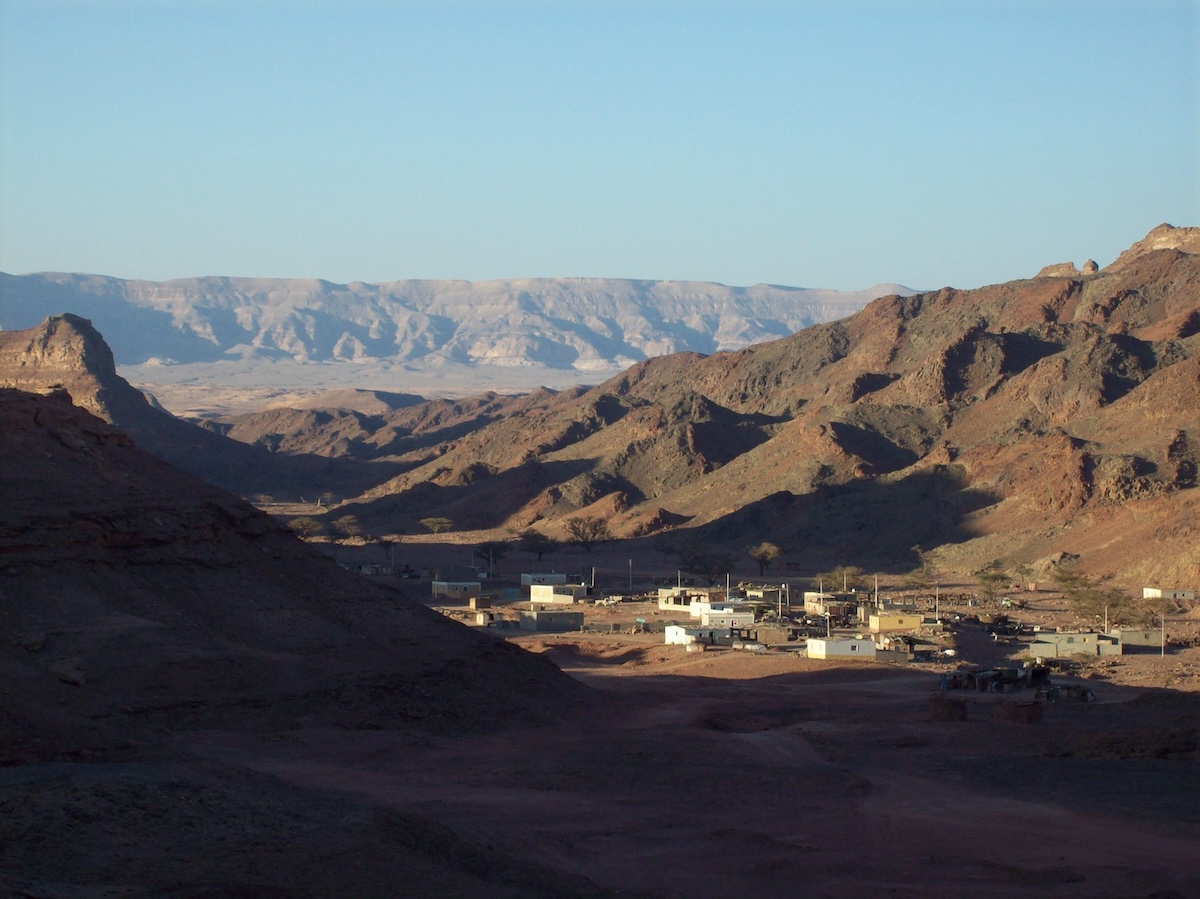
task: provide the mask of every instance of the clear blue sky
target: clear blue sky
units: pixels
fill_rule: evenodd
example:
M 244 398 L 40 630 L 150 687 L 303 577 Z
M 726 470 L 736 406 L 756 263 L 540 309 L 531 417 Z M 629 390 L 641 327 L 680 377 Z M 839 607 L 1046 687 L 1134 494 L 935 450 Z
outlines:
M 688 279 L 854 289 L 889 280 L 915 287 L 975 286 L 1032 275 L 1044 263 L 1095 258 L 1102 266 L 1159 222 L 1200 226 L 1200 4 L 1195 1 L 692 2 L 565 0 L 534 2 L 310 2 L 147 0 L 120 2 L 0 0 L 2 98 L 0 152 L 0 271 L 74 271 L 154 279 L 220 274 L 360 280 L 574 276 Z

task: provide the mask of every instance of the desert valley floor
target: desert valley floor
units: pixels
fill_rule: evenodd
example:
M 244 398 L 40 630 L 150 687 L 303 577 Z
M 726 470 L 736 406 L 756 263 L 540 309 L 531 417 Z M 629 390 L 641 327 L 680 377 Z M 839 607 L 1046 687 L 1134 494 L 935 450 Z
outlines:
M 558 711 L 558 720 L 473 734 L 395 729 L 364 721 L 359 728 L 302 727 L 265 734 L 238 728 L 179 732 L 152 759 L 88 761 L 0 769 L 5 894 L 17 896 L 285 896 L 342 895 L 453 896 L 996 896 L 1193 896 L 1200 892 L 1200 774 L 1194 761 L 1199 694 L 1090 681 L 1096 702 L 1046 705 L 1042 721 L 1022 724 L 993 714 L 1014 697 L 971 694 L 965 721 L 938 720 L 931 703 L 939 683 L 932 671 L 808 660 L 796 653 L 686 652 L 651 635 L 564 635 L 519 637 L 525 648 L 545 655 L 588 687 L 583 700 Z M 64 888 L 91 879 L 92 888 Z

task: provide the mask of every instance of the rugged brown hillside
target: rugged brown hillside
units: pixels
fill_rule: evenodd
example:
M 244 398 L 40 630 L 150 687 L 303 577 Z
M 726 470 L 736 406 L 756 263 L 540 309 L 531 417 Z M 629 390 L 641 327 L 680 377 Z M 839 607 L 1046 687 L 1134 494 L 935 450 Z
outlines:
M 386 812 L 330 794 L 296 789 L 245 770 L 198 760 L 175 748 L 212 730 L 241 734 L 253 743 L 302 728 L 352 743 L 356 732 L 386 730 L 416 742 L 558 719 L 581 705 L 586 691 L 546 660 L 462 627 L 391 590 L 344 571 L 245 502 L 198 481 L 137 448 L 124 433 L 70 403 L 65 391 L 42 395 L 0 388 L 0 682 L 0 895 L 71 896 L 102 890 L 134 895 L 391 895 L 400 880 L 416 895 L 592 895 L 569 880 L 499 858 L 415 814 Z
M 1079 553 L 1094 573 L 1130 579 L 1192 583 L 1200 577 L 1189 536 L 1200 428 L 1196 367 L 1200 361 L 1200 230 L 1160 226 L 1106 267 L 1049 266 L 1038 277 L 969 291 L 948 289 L 878 299 L 856 315 L 738 351 L 707 356 L 685 353 L 651 359 L 594 388 L 421 403 L 367 413 L 340 408 L 269 411 L 207 424 L 237 445 L 252 444 L 276 462 L 272 492 L 293 495 L 311 491 L 352 497 L 335 514 L 354 514 L 372 534 L 420 532 L 422 517 L 449 517 L 460 530 L 538 529 L 560 537 L 572 515 L 602 515 L 623 538 L 681 529 L 680 537 L 742 549 L 747 541 L 772 540 L 803 570 L 847 563 L 877 570 L 906 570 L 915 564 L 914 546 L 937 550 L 942 565 L 969 573 L 997 559 L 1010 567 L 1037 564 L 1061 552 Z M 159 455 L 155 428 L 129 429 Z
M 108 712 L 96 729 L 99 740 L 123 738 L 151 722 L 175 728 L 206 726 L 234 715 L 265 730 L 303 719 L 337 727 L 387 720 L 414 722 L 431 729 L 484 727 L 487 707 L 466 708 L 488 694 L 516 709 L 527 689 L 553 696 L 565 683 L 551 667 L 459 626 L 396 593 L 349 574 L 252 506 L 172 468 L 137 448 L 125 434 L 70 404 L 65 394 L 39 395 L 0 389 L 0 449 L 6 462 L 0 475 L 5 501 L 0 513 L 0 620 L 11 640 L 0 645 L 9 672 L 30 692 L 9 695 L 0 753 L 7 761 L 62 754 L 64 745 L 48 740 L 44 723 L 55 716 L 39 698 L 52 695 Z M 443 675 L 450 665 L 459 672 L 435 693 L 414 687 Z M 484 681 L 474 682 L 474 665 L 499 665 Z M 62 690 L 62 682 L 87 689 Z
M 942 563 L 969 571 L 996 560 L 1030 565 L 1061 551 L 1080 552 L 1097 574 L 1192 583 L 1200 574 L 1189 534 L 1200 429 L 1200 260 L 1195 229 L 1158 228 L 1104 270 L 1041 277 L 968 291 L 949 289 L 877 300 L 855 316 L 736 352 L 707 356 L 683 354 L 649 360 L 574 399 L 526 406 L 424 451 L 437 458 L 406 457 L 415 467 L 364 495 L 351 509 L 378 531 L 413 529 L 422 515 L 444 514 L 466 529 L 534 526 L 556 534 L 571 514 L 604 514 L 623 536 L 682 524 L 693 537 L 719 543 L 769 539 L 817 567 L 844 561 L 879 569 L 912 565 L 912 546 L 941 547 Z M 1099 549 L 1092 529 L 1114 529 L 1118 535 Z

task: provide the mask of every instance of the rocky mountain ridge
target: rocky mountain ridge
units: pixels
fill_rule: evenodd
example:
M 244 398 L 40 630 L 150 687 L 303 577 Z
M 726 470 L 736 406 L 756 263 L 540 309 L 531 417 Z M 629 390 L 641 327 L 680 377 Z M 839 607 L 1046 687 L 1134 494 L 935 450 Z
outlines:
M 457 419 L 453 430 L 379 440 L 384 430 L 369 430 L 340 450 L 321 436 L 332 423 L 292 430 L 287 438 L 311 452 L 360 452 L 409 469 L 342 506 L 377 532 L 411 532 L 422 515 L 445 515 L 467 530 L 539 529 L 560 537 L 568 517 L 603 515 L 618 535 L 633 537 L 674 530 L 679 538 L 732 545 L 771 538 L 804 568 L 818 569 L 840 559 L 878 570 L 902 570 L 916 561 L 912 547 L 938 548 L 945 565 L 969 572 L 997 560 L 1026 565 L 1070 551 L 1107 576 L 1192 583 L 1200 577 L 1194 552 L 1200 389 L 1200 255 L 1188 251 L 1196 229 L 1171 229 L 1140 242 L 1109 267 L 1090 274 L 1055 274 L 968 291 L 946 290 L 878 299 L 854 316 L 741 350 L 710 355 L 678 354 L 651 359 L 590 390 L 481 400 L 487 414 Z M 228 426 L 242 440 L 283 439 L 267 420 L 245 415 Z M 395 414 L 411 421 L 418 407 Z
M 710 352 L 734 349 L 848 315 L 880 295 L 912 292 L 893 284 L 852 292 L 772 286 L 730 287 L 714 283 L 571 278 L 482 281 L 401 281 L 382 284 L 335 284 L 318 280 L 207 277 L 163 282 L 131 281 L 93 275 L 44 273 L 24 275 L 0 274 L 0 329 L 29 329 L 48 316 L 68 311 L 91 320 L 106 336 L 120 365 L 286 360 L 313 363 L 387 361 L 394 364 L 530 367 L 584 372 L 617 370 L 644 358 L 680 351 Z
M 422 517 L 444 516 L 479 539 L 531 528 L 562 537 L 570 517 L 603 516 L 619 537 L 639 539 L 658 534 L 732 547 L 767 539 L 781 546 L 797 570 L 820 570 L 838 562 L 900 572 L 915 564 L 915 546 L 937 551 L 944 566 L 969 573 L 998 560 L 1018 567 L 1070 551 L 1104 576 L 1188 583 L 1200 579 L 1193 551 L 1200 451 L 1200 255 L 1194 252 L 1196 229 L 1156 229 L 1104 270 L 1053 274 L 967 291 L 949 289 L 878 299 L 853 316 L 732 352 L 670 354 L 641 362 L 596 387 L 421 402 L 376 394 L 371 414 L 350 409 L 345 396 L 327 408 L 279 409 L 204 423 L 215 446 L 239 445 L 277 462 L 276 486 L 286 494 L 288 465 L 339 465 L 349 472 L 331 516 L 354 515 L 369 534 L 420 533 Z

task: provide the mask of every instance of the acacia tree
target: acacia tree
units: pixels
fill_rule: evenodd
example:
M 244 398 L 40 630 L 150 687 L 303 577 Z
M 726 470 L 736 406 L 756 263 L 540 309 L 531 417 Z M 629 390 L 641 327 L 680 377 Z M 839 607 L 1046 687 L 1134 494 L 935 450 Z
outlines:
M 711 588 L 721 577 L 729 572 L 733 566 L 735 559 L 734 555 L 711 545 L 695 544 L 680 550 L 680 565 L 683 570 L 703 578 Z
M 919 544 L 911 547 L 918 560 L 917 566 L 905 576 L 904 581 L 907 586 L 917 590 L 926 591 L 938 581 L 939 572 L 930 551 L 924 549 Z
M 1072 563 L 1060 563 L 1052 573 L 1052 578 L 1062 591 L 1072 610 L 1080 617 L 1092 620 L 1106 619 L 1111 624 L 1141 619 L 1144 612 L 1119 588 L 1102 586 L 1095 580 L 1078 571 Z
M 402 542 L 394 537 L 381 537 L 376 540 L 377 545 L 383 550 L 390 566 L 394 567 L 395 561 L 395 547 Z
M 437 534 L 443 531 L 448 530 L 452 527 L 453 523 L 451 519 L 444 517 L 428 517 L 420 520 L 420 524 L 430 530 L 432 533 Z
M 814 578 L 814 582 L 819 584 L 824 588 L 836 592 L 840 583 L 842 591 L 848 591 L 854 589 L 865 589 L 868 585 L 868 580 L 862 569 L 856 566 L 839 566 L 829 571 L 820 573 Z
M 662 554 L 664 564 L 671 557 L 679 554 L 679 547 L 676 541 L 667 536 L 661 536 L 653 541 L 653 548 L 658 552 Z
M 577 545 L 585 551 L 590 553 L 596 545 L 612 540 L 613 536 L 606 521 L 602 518 L 594 516 L 583 516 L 570 518 L 566 523 L 568 535 L 568 542 Z
M 980 583 L 980 591 L 985 599 L 989 604 L 994 605 L 1003 588 L 1010 580 L 998 561 L 993 561 L 975 574 Z
M 355 516 L 347 514 L 339 518 L 332 523 L 332 526 L 346 537 L 355 537 L 361 534 L 363 531 L 361 524 Z
M 321 532 L 323 525 L 316 519 L 310 516 L 304 516 L 292 519 L 287 522 L 289 528 L 303 538 L 313 536 Z
M 495 540 L 479 543 L 475 550 L 482 556 L 488 560 L 489 573 L 494 574 L 494 568 L 508 553 L 511 548 L 511 542 L 503 540 Z
M 518 546 L 521 551 L 530 553 L 540 562 L 545 555 L 556 551 L 562 546 L 559 540 L 532 529 L 526 529 L 518 535 Z
M 746 553 L 759 565 L 759 576 L 762 577 L 772 561 L 779 557 L 781 552 L 780 548 L 774 544 L 769 542 L 764 542 L 748 548 Z

